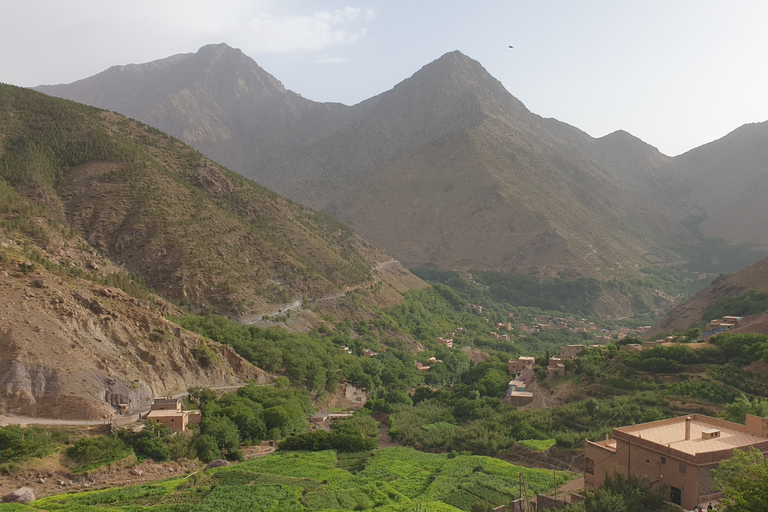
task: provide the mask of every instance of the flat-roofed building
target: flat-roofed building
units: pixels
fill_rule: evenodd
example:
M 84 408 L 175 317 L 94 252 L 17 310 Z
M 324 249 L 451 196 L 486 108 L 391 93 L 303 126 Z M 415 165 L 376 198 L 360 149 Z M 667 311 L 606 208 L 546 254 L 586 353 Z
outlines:
M 560 348 L 560 357 L 563 358 L 574 359 L 579 353 L 585 349 L 585 345 L 567 345 Z
M 190 423 L 195 424 L 199 424 L 201 420 L 201 412 L 198 410 L 182 410 L 182 400 L 174 398 L 155 398 L 147 415 L 147 420 L 154 420 L 168 427 L 174 432 L 183 432 L 187 430 Z
M 508 371 L 510 374 L 514 373 L 516 374 L 521 372 L 527 368 L 535 365 L 535 357 L 522 356 L 516 359 L 510 359 L 508 363 Z
M 689 511 L 698 505 L 721 496 L 713 487 L 710 471 L 723 460 L 731 458 L 734 449 L 744 450 L 754 446 L 764 454 L 768 453 L 768 419 L 747 415 L 747 424 L 743 425 L 703 415 L 696 414 L 688 416 L 613 429 L 613 439 L 596 442 L 585 441 L 585 485 L 589 488 L 600 487 L 608 474 L 612 475 L 616 471 L 641 477 L 647 477 L 652 484 L 662 484 L 670 487 L 670 500 Z
M 518 407 L 521 407 L 530 404 L 533 400 L 533 393 L 529 392 L 521 391 L 507 391 L 507 402 L 511 405 Z

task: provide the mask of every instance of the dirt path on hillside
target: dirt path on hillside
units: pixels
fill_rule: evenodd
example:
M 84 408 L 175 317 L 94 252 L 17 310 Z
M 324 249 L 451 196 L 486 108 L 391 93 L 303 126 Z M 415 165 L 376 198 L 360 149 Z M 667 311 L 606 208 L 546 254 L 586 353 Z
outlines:
M 379 430 L 378 441 L 379 439 L 379 448 L 385 448 L 399 446 L 403 446 L 402 444 L 391 437 L 388 432 L 388 428 L 386 426 L 382 426 Z
M 113 422 L 118 425 L 123 425 L 133 423 L 139 421 L 141 415 L 145 414 L 149 411 L 149 407 L 147 409 L 128 416 L 123 416 L 117 415 L 108 419 L 94 420 L 79 420 L 57 419 L 5 414 L 0 414 L 0 426 L 6 426 L 12 424 L 17 424 L 22 426 L 31 425 L 66 426 L 88 426 L 107 425 Z M 216 387 L 208 388 L 216 391 L 234 391 L 248 384 L 240 384 L 240 385 Z M 187 396 L 189 392 L 174 394 L 172 398 L 182 398 Z
M 246 319 L 243 323 L 250 325 L 255 324 L 262 321 L 263 317 L 275 317 L 280 315 L 284 315 L 289 312 L 301 309 L 304 305 L 305 299 L 297 299 L 290 303 L 283 304 L 276 309 L 260 316 Z M 345 287 L 343 292 L 339 292 L 316 298 L 306 299 L 310 304 L 315 305 L 320 302 L 339 299 L 345 296 L 346 293 L 361 287 L 363 283 Z M 377 272 L 389 267 L 400 264 L 398 260 L 391 259 L 380 263 L 371 268 L 371 272 Z

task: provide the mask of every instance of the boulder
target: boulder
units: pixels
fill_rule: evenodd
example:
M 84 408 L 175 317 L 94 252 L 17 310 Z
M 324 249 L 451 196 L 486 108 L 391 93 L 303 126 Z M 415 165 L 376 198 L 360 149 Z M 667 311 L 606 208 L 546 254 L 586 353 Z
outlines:
M 14 503 L 27 504 L 35 500 L 35 494 L 32 488 L 28 487 L 22 487 L 10 494 L 5 496 L 2 501 L 4 503 Z
M 216 459 L 209 463 L 205 468 L 205 470 L 211 469 L 213 468 L 229 466 L 230 462 L 220 459 Z

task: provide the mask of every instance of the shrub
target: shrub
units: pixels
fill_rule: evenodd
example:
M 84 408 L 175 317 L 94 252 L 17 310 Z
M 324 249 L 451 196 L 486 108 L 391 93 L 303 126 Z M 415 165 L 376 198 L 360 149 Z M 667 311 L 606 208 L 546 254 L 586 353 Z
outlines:
M 57 446 L 57 439 L 61 439 L 61 436 L 53 436 L 49 431 L 42 427 L 38 426 L 22 427 L 18 425 L 11 425 L 4 427 L 0 427 L 0 463 L 9 462 L 17 462 L 33 458 L 44 457 L 53 452 Z
M 67 456 L 81 469 L 89 469 L 92 467 L 120 460 L 132 453 L 130 448 L 116 435 L 109 436 L 87 437 L 78 440 L 67 451 Z

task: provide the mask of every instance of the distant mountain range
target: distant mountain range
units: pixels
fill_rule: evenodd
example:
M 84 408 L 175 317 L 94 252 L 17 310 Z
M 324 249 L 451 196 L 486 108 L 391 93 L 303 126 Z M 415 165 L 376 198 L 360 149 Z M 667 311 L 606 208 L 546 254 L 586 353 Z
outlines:
M 441 268 L 510 270 L 547 276 L 564 275 L 606 278 L 630 275 L 647 264 L 667 264 L 686 260 L 686 250 L 706 236 L 768 248 L 768 225 L 762 222 L 768 207 L 762 200 L 768 137 L 768 124 L 748 125 L 715 142 L 672 159 L 624 131 L 596 139 L 567 124 L 532 114 L 477 62 L 460 53 L 451 51 L 390 90 L 354 106 L 313 102 L 290 91 L 240 51 L 220 44 L 202 47 L 196 54 L 182 54 L 146 64 L 113 67 L 99 74 L 71 84 L 37 87 L 43 92 L 123 113 L 174 135 L 210 157 L 284 195 L 339 219 L 379 248 L 411 267 L 433 264 Z

